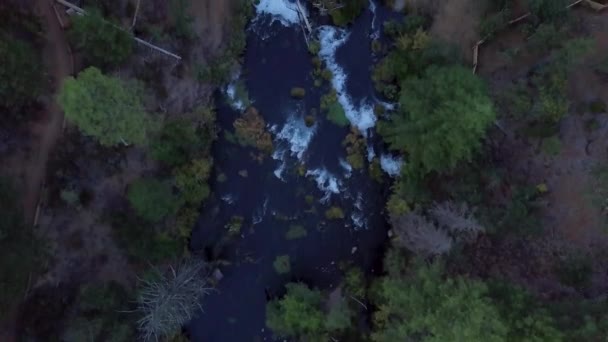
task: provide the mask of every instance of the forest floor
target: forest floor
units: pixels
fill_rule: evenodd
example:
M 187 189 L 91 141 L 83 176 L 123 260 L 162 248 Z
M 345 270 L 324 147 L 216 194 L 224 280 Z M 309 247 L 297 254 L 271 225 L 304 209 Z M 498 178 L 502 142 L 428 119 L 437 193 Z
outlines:
M 568 77 L 567 95 L 571 106 L 568 115 L 561 120 L 556 135 L 559 141 L 557 152 L 549 153 L 542 147 L 549 139 L 527 136 L 516 130 L 517 122 L 503 121 L 508 134 L 499 148 L 511 175 L 522 178 L 531 186 L 546 185 L 547 192 L 542 198 L 540 214 L 544 235 L 521 244 L 505 244 L 498 253 L 518 254 L 517 249 L 527 251 L 513 259 L 505 256 L 505 268 L 516 269 L 514 278 L 521 278 L 521 282 L 545 294 L 567 293 L 572 291 L 559 287 L 549 274 L 554 273 L 555 263 L 566 260 L 573 255 L 587 255 L 591 260 L 595 276 L 585 294 L 592 295 L 607 290 L 608 266 L 602 258 L 592 258 L 608 248 L 608 238 L 604 209 L 598 202 L 598 196 L 606 195 L 605 189 L 608 184 L 599 184 L 597 170 L 605 165 L 608 154 L 608 142 L 605 138 L 608 134 L 608 113 L 594 113 L 590 111 L 591 103 L 598 101 L 608 101 L 608 82 L 594 71 L 595 66 L 608 55 L 608 12 L 598 14 L 586 8 L 572 9 L 572 14 L 584 36 L 591 38 L 594 44 L 592 52 L 584 56 L 581 62 Z M 542 63 L 545 57 L 524 52 L 509 58 L 508 51 L 525 51 L 526 35 L 520 30 L 513 27 L 499 34 L 481 47 L 480 56 L 479 74 L 488 81 L 495 94 L 503 92 L 509 84 L 528 77 L 529 72 Z
M 33 140 L 37 142 L 38 148 L 34 150 L 25 167 L 24 213 L 27 225 L 33 223 L 34 217 L 46 175 L 47 163 L 51 152 L 61 134 L 64 116 L 55 99 L 51 98 L 48 103 L 44 115 L 41 120 L 32 124 Z M 36 12 L 44 22 L 45 32 L 45 44 L 43 52 L 46 68 L 52 80 L 51 87 L 55 92 L 61 88 L 64 79 L 74 73 L 71 54 L 65 33 L 60 24 L 53 8 L 54 4 L 52 0 L 36 0 Z

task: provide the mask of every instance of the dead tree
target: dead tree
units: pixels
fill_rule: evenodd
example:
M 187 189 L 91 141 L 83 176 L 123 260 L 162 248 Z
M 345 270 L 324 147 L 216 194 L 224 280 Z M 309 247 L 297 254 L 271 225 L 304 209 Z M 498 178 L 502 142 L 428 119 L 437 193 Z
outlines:
M 341 1 L 342 0 L 313 0 L 312 3 L 313 7 L 317 8 L 318 9 L 320 14 L 324 16 L 328 14 L 332 11 L 339 9 L 345 6 Z

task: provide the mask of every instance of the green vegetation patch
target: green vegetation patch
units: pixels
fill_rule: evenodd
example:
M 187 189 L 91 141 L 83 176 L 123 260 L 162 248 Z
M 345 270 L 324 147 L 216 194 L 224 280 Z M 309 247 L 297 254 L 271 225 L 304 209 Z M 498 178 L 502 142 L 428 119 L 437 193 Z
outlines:
M 129 187 L 127 196 L 132 206 L 140 217 L 150 222 L 158 222 L 169 215 L 174 215 L 179 207 L 178 199 L 173 193 L 172 185 L 168 182 L 149 178 L 147 179 L 140 179 L 133 182 Z
M 91 67 L 79 73 L 77 78 L 69 77 L 65 81 L 58 97 L 58 101 L 64 111 L 66 118 L 75 124 L 84 134 L 95 137 L 103 146 L 111 146 L 127 143 L 144 144 L 147 139 L 147 131 L 150 125 L 150 120 L 142 102 L 142 90 L 139 85 L 132 83 L 127 83 L 117 78 L 106 76 L 97 68 Z
M 286 274 L 290 272 L 291 270 L 291 263 L 289 255 L 282 255 L 276 257 L 273 263 L 273 266 L 275 270 L 278 274 Z
M 240 145 L 254 147 L 265 153 L 271 153 L 273 149 L 273 145 L 272 138 L 269 132 L 266 131 L 266 125 L 264 119 L 256 109 L 250 106 L 245 113 L 233 123 L 235 130 L 235 136 Z
M 119 29 L 118 24 L 114 24 L 104 19 L 100 11 L 93 8 L 87 10 L 87 15 L 76 15 L 71 17 L 71 24 L 69 32 L 70 39 L 76 47 L 84 53 L 85 59 L 88 63 L 101 68 L 112 67 L 119 65 L 126 61 L 132 53 L 134 41 L 128 33 Z
M 32 285 L 32 281 L 44 270 L 45 262 L 48 258 L 44 244 L 34 233 L 31 227 L 23 222 L 23 214 L 20 207 L 21 203 L 17 191 L 13 187 L 8 179 L 0 178 L 0 203 L 3 209 L 3 217 L 0 221 L 0 247 L 2 251 L 2 257 L 0 257 L 0 319 L 5 318 L 8 313 L 23 299 L 26 292 Z
M 20 118 L 22 117 L 21 110 L 32 104 L 45 88 L 44 74 L 42 68 L 41 60 L 35 48 L 26 42 L 13 38 L 6 33 L 0 32 L 0 109 Z
M 307 236 L 307 230 L 301 225 L 291 225 L 285 235 L 286 240 L 294 240 L 303 238 Z
M 345 215 L 341 207 L 333 206 L 325 212 L 325 217 L 330 220 L 335 220 L 344 219 Z
M 303 88 L 297 87 L 295 87 L 291 89 L 290 93 L 292 98 L 299 99 L 300 99 L 304 98 L 306 94 L 306 90 Z

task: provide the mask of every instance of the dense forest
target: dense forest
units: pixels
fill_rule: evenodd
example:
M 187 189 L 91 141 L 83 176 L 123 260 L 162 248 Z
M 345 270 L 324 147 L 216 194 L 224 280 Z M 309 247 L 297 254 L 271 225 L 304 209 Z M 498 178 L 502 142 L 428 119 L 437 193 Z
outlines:
M 168 0 L 6 0 L 0 3 L 0 139 L 0 197 L 4 217 L 0 222 L 0 341 L 375 341 L 606 341 L 608 337 L 608 216 L 608 1 L 602 0 Z

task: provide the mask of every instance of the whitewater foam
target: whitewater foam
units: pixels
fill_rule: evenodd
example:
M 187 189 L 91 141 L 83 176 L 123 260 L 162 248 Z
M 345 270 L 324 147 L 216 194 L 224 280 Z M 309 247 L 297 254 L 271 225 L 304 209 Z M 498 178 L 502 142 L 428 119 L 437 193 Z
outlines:
M 228 98 L 229 101 L 228 101 L 231 107 L 236 110 L 243 111 L 245 110 L 245 104 L 241 100 L 237 98 L 236 91 L 237 81 L 232 81 L 226 88 L 225 93 Z
M 372 18 L 371 29 L 370 37 L 374 39 L 379 39 L 380 35 L 380 30 L 378 29 L 377 31 L 376 26 L 376 12 L 377 6 L 374 0 L 369 0 L 369 9 L 373 16 Z
M 284 26 L 288 26 L 295 25 L 299 23 L 299 19 L 297 9 L 296 11 L 297 6 L 295 3 L 288 0 L 260 0 L 256 6 L 256 10 L 258 15 L 253 21 L 257 21 L 263 14 L 272 16 L 272 22 L 279 20 Z
M 289 144 L 289 148 L 291 155 L 296 156 L 300 160 L 301 160 L 316 131 L 316 125 L 307 128 L 306 124 L 302 118 L 298 118 L 292 115 L 288 119 L 280 131 L 277 133 L 276 138 L 279 140 L 285 141 Z
M 234 204 L 236 200 L 235 196 L 231 194 L 226 194 L 222 196 L 221 199 L 228 204 Z
M 374 150 L 373 145 L 372 147 L 371 145 L 367 147 L 367 158 L 368 162 L 372 162 L 372 161 L 376 155 L 375 151 Z
M 403 163 L 403 159 L 399 157 L 394 157 L 388 154 L 382 154 L 380 158 L 380 162 L 382 170 L 392 177 L 396 177 L 400 175 L 401 170 Z
M 349 33 L 345 30 L 329 26 L 323 26 L 319 28 L 319 39 L 321 46 L 319 54 L 326 64 L 328 69 L 333 73 L 332 85 L 338 96 L 338 101 L 343 108 L 347 117 L 351 124 L 359 129 L 365 135 L 367 129 L 374 127 L 376 120 L 372 105 L 361 100 L 358 106 L 354 104 L 352 99 L 347 92 L 346 82 L 348 77 L 345 71 L 336 61 L 336 55 L 337 49 L 343 45 L 349 38 Z
M 267 196 L 261 208 L 257 209 L 252 218 L 252 224 L 255 225 L 261 223 L 267 212 L 268 205 L 269 199 Z
M 350 178 L 352 174 L 353 168 L 347 161 L 341 158 L 339 160 L 340 166 L 344 169 L 346 178 Z
M 324 194 L 320 201 L 322 203 L 326 203 L 330 198 L 332 194 L 339 194 L 341 191 L 342 182 L 334 175 L 324 168 L 315 169 L 307 171 L 306 176 L 313 176 L 317 186 Z

